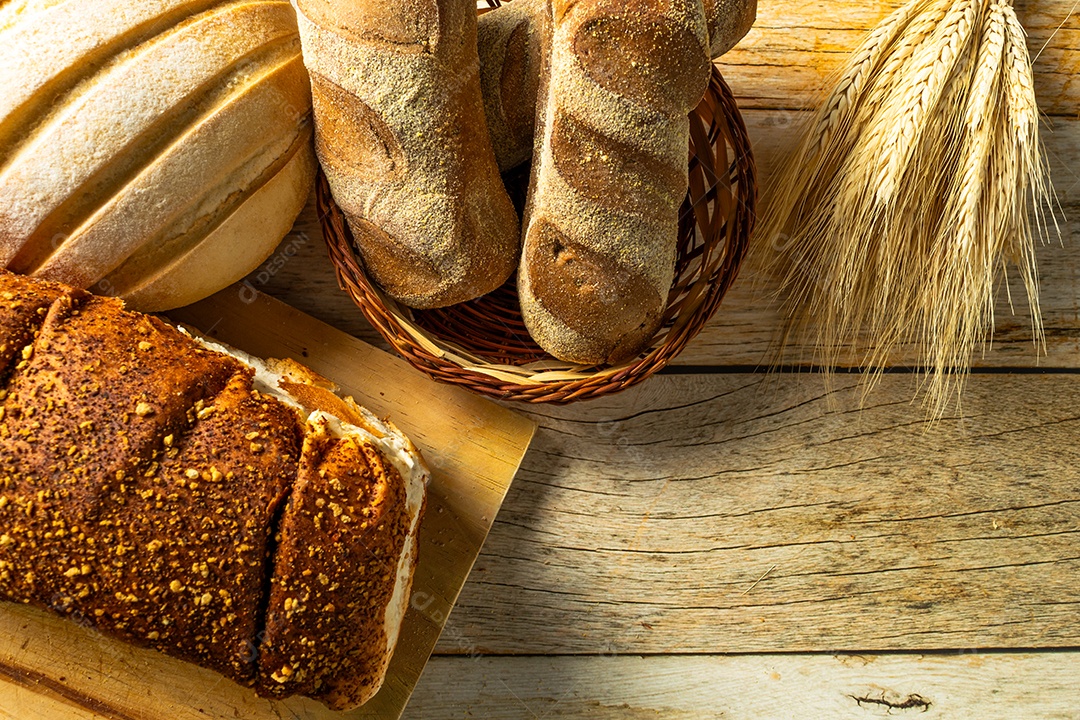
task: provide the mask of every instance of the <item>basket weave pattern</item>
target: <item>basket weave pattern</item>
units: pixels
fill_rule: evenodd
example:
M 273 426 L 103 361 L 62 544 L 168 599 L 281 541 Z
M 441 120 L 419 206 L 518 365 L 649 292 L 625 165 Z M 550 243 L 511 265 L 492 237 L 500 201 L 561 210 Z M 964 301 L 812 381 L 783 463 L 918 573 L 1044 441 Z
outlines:
M 474 301 L 442 309 L 417 311 L 398 304 L 370 282 L 342 212 L 333 201 L 326 178 L 320 172 L 317 187 L 317 207 L 329 253 L 342 288 L 349 293 L 369 321 L 408 362 L 437 380 L 459 385 L 498 399 L 540 403 L 565 403 L 614 393 L 643 381 L 667 365 L 712 317 L 737 275 L 753 231 L 757 197 L 756 170 L 747 131 L 730 90 L 715 66 L 707 94 L 690 118 L 691 139 L 688 196 L 681 210 L 676 272 L 662 326 L 643 355 L 618 366 L 578 367 L 549 356 L 532 341 L 522 320 L 514 277 L 498 290 Z

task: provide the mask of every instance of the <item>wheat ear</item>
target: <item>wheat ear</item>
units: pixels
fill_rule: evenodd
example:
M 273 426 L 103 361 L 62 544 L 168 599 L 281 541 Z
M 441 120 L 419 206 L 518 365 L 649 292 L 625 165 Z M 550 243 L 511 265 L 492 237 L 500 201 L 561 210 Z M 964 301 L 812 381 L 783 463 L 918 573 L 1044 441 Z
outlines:
M 930 40 L 917 51 L 904 71 L 898 90 L 884 107 L 882 115 L 890 120 L 880 146 L 868 149 L 878 160 L 875 186 L 878 202 L 885 204 L 891 201 L 899 181 L 916 149 L 922 133 L 930 121 L 929 117 L 935 112 L 959 58 L 969 42 L 982 0 L 958 0 L 950 9 Z
M 859 350 L 870 388 L 898 346 L 911 345 L 921 350 L 927 413 L 940 418 L 961 392 L 973 352 L 991 340 L 995 289 L 1007 260 L 1018 266 L 1031 306 L 1035 338 L 1040 338 L 1035 240 L 1046 233 L 1052 220 L 1052 189 L 1039 138 L 1039 123 L 1031 64 L 1022 29 L 1011 6 L 1002 0 L 912 0 L 889 17 L 854 54 L 834 90 L 810 124 L 793 162 L 783 169 L 764 224 L 773 239 L 783 237 L 775 255 L 787 317 L 785 339 L 800 333 L 813 341 L 816 358 L 829 371 L 849 349 Z M 1037 210 L 1029 212 L 1028 199 L 1034 197 Z

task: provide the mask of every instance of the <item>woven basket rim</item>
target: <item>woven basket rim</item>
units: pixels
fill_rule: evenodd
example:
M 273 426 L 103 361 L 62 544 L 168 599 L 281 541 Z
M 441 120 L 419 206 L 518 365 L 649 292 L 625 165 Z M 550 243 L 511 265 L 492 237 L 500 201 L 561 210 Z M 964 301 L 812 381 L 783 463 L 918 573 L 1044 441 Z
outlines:
M 333 199 L 325 176 L 320 169 L 316 189 L 317 210 L 327 247 L 341 288 L 350 295 L 371 324 L 407 362 L 438 381 L 459 385 L 497 399 L 538 403 L 566 403 L 610 394 L 638 384 L 669 364 L 715 313 L 742 266 L 756 220 L 757 188 L 756 167 L 746 128 L 732 92 L 714 65 L 708 93 L 691 118 L 691 188 L 684 208 L 680 266 L 669 302 L 670 318 L 644 354 L 618 366 L 583 368 L 550 358 L 538 359 L 536 352 L 506 351 L 505 358 L 518 363 L 495 362 L 482 356 L 487 352 L 462 344 L 463 337 L 448 338 L 423 327 L 424 311 L 413 311 L 396 304 L 368 279 L 343 215 Z M 471 334 L 468 340 L 496 347 L 505 345 L 505 336 Z M 483 317 L 491 308 L 457 306 L 452 312 L 469 312 L 471 317 Z M 717 155 L 728 161 L 726 168 L 717 168 Z M 695 263 L 701 266 L 693 277 Z

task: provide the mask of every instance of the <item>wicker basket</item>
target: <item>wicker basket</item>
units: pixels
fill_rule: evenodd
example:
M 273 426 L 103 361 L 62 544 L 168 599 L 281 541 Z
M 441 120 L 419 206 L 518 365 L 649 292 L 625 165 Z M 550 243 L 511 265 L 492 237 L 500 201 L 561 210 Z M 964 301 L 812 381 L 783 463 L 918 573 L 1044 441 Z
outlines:
M 746 129 L 730 90 L 715 67 L 708 93 L 691 118 L 690 188 L 681 215 L 676 273 L 664 320 L 649 349 L 632 361 L 616 366 L 579 367 L 550 357 L 532 341 L 521 318 L 514 277 L 496 292 L 470 302 L 437 310 L 412 310 L 390 299 L 368 280 L 344 217 L 333 200 L 325 177 L 320 173 L 317 186 L 318 210 L 329 252 L 342 288 L 350 294 L 368 320 L 406 360 L 438 381 L 460 385 L 498 399 L 538 403 L 565 403 L 612 394 L 641 382 L 667 365 L 712 317 L 737 274 L 753 230 L 757 195 L 755 165 Z M 528 179 L 526 173 L 508 179 L 508 186 Z

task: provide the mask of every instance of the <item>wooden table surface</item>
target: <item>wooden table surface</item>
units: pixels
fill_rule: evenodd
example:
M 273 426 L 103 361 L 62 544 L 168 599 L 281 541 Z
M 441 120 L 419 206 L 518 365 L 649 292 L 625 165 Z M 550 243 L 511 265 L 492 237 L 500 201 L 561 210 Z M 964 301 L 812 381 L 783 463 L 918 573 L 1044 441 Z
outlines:
M 1036 357 L 1021 293 L 1013 316 L 1002 292 L 996 345 L 978 360 L 961 409 L 933 428 L 924 427 L 916 375 L 891 372 L 859 408 L 858 376 L 840 374 L 831 390 L 815 372 L 761 373 L 779 324 L 768 298 L 770 279 L 746 271 L 712 323 L 667 372 L 622 395 L 563 408 L 523 408 L 542 426 L 406 713 L 409 718 L 753 718 L 866 716 L 1080 718 L 1080 373 L 1080 18 L 1073 0 L 1017 0 L 1016 7 L 1031 34 L 1046 139 L 1064 212 L 1063 241 L 1039 251 L 1049 355 Z M 871 26 L 899 4 L 896 0 L 761 1 L 757 27 L 721 64 L 744 109 L 764 178 L 792 146 L 794 129 L 826 78 Z M 385 347 L 335 283 L 310 206 L 289 238 L 248 282 L 327 322 Z M 806 359 L 795 348 L 793 366 Z

